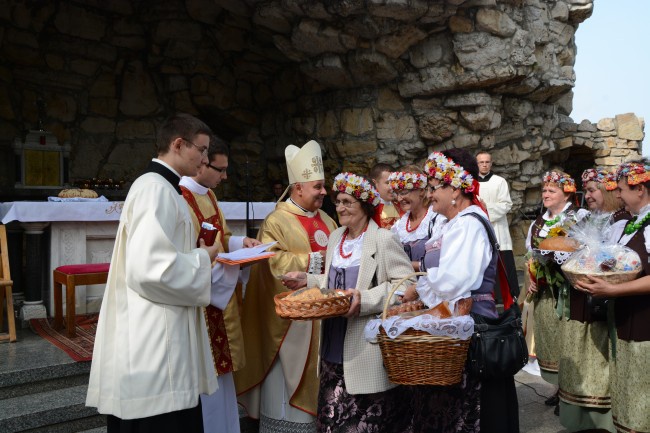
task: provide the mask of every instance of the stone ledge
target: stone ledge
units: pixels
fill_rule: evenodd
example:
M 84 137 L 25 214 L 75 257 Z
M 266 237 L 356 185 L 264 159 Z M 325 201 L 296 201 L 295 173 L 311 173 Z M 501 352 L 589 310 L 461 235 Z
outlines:
M 87 384 L 68 388 L 6 399 L 0 401 L 0 431 L 13 432 L 37 428 L 98 415 L 97 410 L 85 406 Z

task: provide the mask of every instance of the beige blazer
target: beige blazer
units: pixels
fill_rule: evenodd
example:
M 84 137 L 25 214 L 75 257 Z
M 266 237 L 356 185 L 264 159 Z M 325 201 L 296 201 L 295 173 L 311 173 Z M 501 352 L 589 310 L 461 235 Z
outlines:
M 365 394 L 385 391 L 395 386 L 389 380 L 384 368 L 379 345 L 368 343 L 364 338 L 363 332 L 366 323 L 382 312 L 385 301 L 395 283 L 413 272 L 412 266 L 397 236 L 386 229 L 380 229 L 375 222 L 371 220 L 363 239 L 363 249 L 356 289 L 361 292 L 361 309 L 359 317 L 348 319 L 343 354 L 344 379 L 347 391 L 351 394 Z M 327 288 L 327 275 L 332 262 L 333 254 L 338 254 L 339 244 L 346 227 L 341 227 L 330 235 L 326 257 L 326 273 L 321 275 L 308 275 L 308 287 L 317 285 L 321 288 Z M 412 276 L 406 285 L 416 281 Z

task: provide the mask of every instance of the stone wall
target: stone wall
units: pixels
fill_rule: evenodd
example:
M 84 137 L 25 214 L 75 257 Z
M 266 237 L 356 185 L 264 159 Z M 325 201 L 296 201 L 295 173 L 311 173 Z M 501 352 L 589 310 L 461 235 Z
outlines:
M 531 223 L 529 218 L 540 210 L 541 198 L 541 173 L 547 169 L 560 168 L 571 175 L 576 181 L 579 192 L 581 188 L 581 174 L 586 168 L 602 167 L 612 170 L 617 169 L 619 164 L 627 160 L 638 158 L 641 153 L 641 142 L 644 137 L 644 120 L 631 113 L 617 115 L 613 118 L 603 118 L 595 124 L 585 120 L 578 124 L 571 122 L 561 122 L 553 132 L 554 150 L 544 160 L 540 171 L 528 174 L 522 171 L 518 177 L 510 177 L 511 192 L 514 199 L 513 211 L 509 216 L 511 223 L 510 227 L 513 241 L 513 249 L 519 268 L 523 269 L 523 256 L 526 252 L 525 241 L 528 229 Z
M 155 128 L 166 115 L 180 110 L 199 116 L 231 143 L 231 177 L 219 194 L 226 199 L 244 199 L 248 190 L 254 200 L 269 196 L 269 179 L 284 177 L 283 148 L 315 139 L 323 145 L 326 165 L 330 176 L 343 169 L 364 172 L 377 161 L 399 165 L 421 161 L 430 151 L 456 147 L 493 151 L 496 172 L 507 177 L 512 184 L 515 221 L 519 210 L 530 210 L 539 191 L 539 175 L 546 167 L 564 162 L 567 154 L 580 155 L 591 166 L 603 158 L 622 158 L 620 143 L 603 128 L 598 138 L 582 124 L 574 127 L 571 117 L 576 49 L 574 35 L 580 23 L 591 15 L 594 0 L 266 0 L 197 0 L 139 1 L 61 0 L 57 2 L 0 1 L 0 188 L 13 185 L 10 142 L 38 123 L 35 101 L 41 98 L 48 104 L 44 127 L 72 145 L 70 179 L 100 177 L 132 180 L 153 155 Z M 249 178 L 250 188 L 242 188 L 243 179 Z M 641 138 L 630 139 L 640 147 Z

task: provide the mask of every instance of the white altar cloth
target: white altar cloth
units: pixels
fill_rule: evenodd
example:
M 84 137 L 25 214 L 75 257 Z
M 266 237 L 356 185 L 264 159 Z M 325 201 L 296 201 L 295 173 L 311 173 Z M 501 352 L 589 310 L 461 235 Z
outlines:
M 52 284 L 51 278 L 52 272 L 57 266 L 79 263 L 95 263 L 110 262 L 117 229 L 124 202 L 76 202 L 19 201 L 0 203 L 0 221 L 4 224 L 14 221 L 22 223 L 49 223 L 50 240 L 49 251 L 49 270 L 47 261 L 42 261 L 43 271 L 49 276 L 45 284 L 49 292 L 49 305 L 53 305 Z M 99 310 L 104 290 L 104 284 L 103 285 L 77 286 L 75 291 L 76 303 L 76 313 L 81 314 Z M 219 202 L 230 229 L 234 235 L 246 235 L 246 202 Z M 275 209 L 275 202 L 251 202 L 249 206 L 249 218 L 250 228 L 255 230 L 266 216 Z
M 95 221 L 119 221 L 123 202 L 46 202 L 21 201 L 0 203 L 0 217 L 3 225 L 12 221 L 27 222 L 43 222 L 66 221 L 84 222 Z M 246 220 L 246 202 L 224 202 L 220 201 L 219 204 L 227 220 Z M 263 220 L 275 207 L 275 202 L 250 202 L 249 207 L 249 220 Z

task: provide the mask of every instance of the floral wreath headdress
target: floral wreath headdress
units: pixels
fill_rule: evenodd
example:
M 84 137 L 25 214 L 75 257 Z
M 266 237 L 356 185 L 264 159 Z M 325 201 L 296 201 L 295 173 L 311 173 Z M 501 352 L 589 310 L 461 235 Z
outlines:
M 641 183 L 644 183 L 650 180 L 650 166 L 643 162 L 627 162 L 620 165 L 617 171 L 616 179 L 619 180 L 624 176 L 626 176 L 628 185 L 637 185 Z
M 617 187 L 615 174 L 602 168 L 591 168 L 584 171 L 581 176 L 582 180 L 583 188 L 586 188 L 586 184 L 591 181 L 603 184 L 607 191 L 613 191 Z
M 558 172 L 554 171 L 549 171 L 544 174 L 543 179 L 543 184 L 554 184 L 561 188 L 563 192 L 567 193 L 576 192 L 576 187 L 575 182 L 571 176 L 567 174 L 562 174 Z
M 427 177 L 423 174 L 415 172 L 392 172 L 388 178 L 389 186 L 393 191 L 402 190 L 414 190 L 427 188 Z
M 425 164 L 424 169 L 428 176 L 439 180 L 443 183 L 447 184 L 455 188 L 459 188 L 466 193 L 473 193 L 476 188 L 473 176 L 461 166 L 457 164 L 451 159 L 439 152 L 432 152 L 429 156 Z
M 334 180 L 332 189 L 340 193 L 345 193 L 350 195 L 360 201 L 366 202 L 375 207 L 379 205 L 380 201 L 380 196 L 378 192 L 366 178 L 348 172 L 344 172 L 337 175 Z

